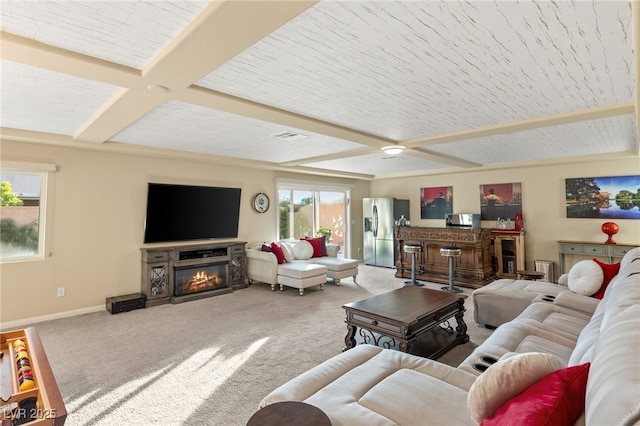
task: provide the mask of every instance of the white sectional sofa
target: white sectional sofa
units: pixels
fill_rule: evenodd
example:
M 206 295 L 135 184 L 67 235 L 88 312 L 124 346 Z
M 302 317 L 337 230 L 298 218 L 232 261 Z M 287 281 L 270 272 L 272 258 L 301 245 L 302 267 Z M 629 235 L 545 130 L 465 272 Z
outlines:
M 340 280 L 347 277 L 352 277 L 355 284 L 358 273 L 359 260 L 337 257 L 341 246 L 326 243 L 326 256 L 314 257 L 308 252 L 304 250 L 297 250 L 297 245 L 303 244 L 298 240 L 283 240 L 276 243 L 285 250 L 285 263 L 279 264 L 276 255 L 261 250 L 263 243 L 255 243 L 247 245 L 246 254 L 248 261 L 247 274 L 250 280 L 270 284 L 274 290 L 277 285 L 285 285 L 299 288 L 302 294 L 306 285 L 302 280 L 308 280 L 309 286 L 318 284 L 322 281 L 321 288 L 328 277 L 337 285 L 340 285 Z M 320 272 L 326 275 L 324 281 L 320 279 Z M 303 268 L 299 265 L 310 265 L 309 267 Z
M 583 296 L 562 293 L 550 301 L 532 299 L 527 307 L 512 320 L 496 328 L 490 337 L 456 368 L 431 360 L 393 350 L 367 345 L 359 345 L 332 358 L 275 389 L 261 401 L 260 408 L 281 401 L 302 401 L 322 409 L 335 425 L 474 425 L 484 420 L 489 424 L 548 424 L 542 417 L 554 424 L 603 425 L 640 425 L 640 248 L 634 248 L 623 257 L 619 272 L 607 287 L 602 300 L 586 304 Z

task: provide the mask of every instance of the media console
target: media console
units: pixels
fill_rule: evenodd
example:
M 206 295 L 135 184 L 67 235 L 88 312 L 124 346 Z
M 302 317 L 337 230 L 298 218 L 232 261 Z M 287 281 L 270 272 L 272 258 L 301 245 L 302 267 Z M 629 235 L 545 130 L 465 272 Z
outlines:
M 245 241 L 220 243 L 203 243 L 180 246 L 158 246 L 141 248 L 142 256 L 142 283 L 141 292 L 146 298 L 146 308 L 168 303 L 178 303 L 231 292 L 237 289 L 247 287 Z

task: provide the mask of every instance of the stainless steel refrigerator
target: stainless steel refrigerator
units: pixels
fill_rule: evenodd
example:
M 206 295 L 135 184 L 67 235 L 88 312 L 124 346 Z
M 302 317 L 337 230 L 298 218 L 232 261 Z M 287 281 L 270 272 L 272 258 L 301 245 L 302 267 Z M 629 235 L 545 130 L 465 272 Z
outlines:
M 402 200 L 394 198 L 365 198 L 363 201 L 364 228 L 363 255 L 364 264 L 394 268 L 397 257 L 395 250 L 395 245 L 393 229 L 396 221 L 403 215 L 408 220 L 410 220 L 409 211 L 409 200 Z

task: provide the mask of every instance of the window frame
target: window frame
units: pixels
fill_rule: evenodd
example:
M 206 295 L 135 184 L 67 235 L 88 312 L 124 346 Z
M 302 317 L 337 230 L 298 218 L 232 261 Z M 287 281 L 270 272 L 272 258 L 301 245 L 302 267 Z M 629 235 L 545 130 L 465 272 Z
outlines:
M 350 255 L 351 245 L 351 200 L 353 189 L 353 185 L 330 183 L 303 181 L 284 179 L 276 179 L 276 192 L 278 199 L 276 204 L 279 205 L 279 195 L 281 190 L 290 191 L 311 191 L 315 203 L 317 193 L 322 192 L 344 192 L 345 196 L 345 206 L 344 229 L 345 237 L 343 251 L 345 257 Z M 276 229 L 279 230 L 280 218 L 280 212 L 279 208 L 276 217 Z
M 38 245 L 36 255 L 16 256 L 4 257 L 0 251 L 0 264 L 16 263 L 20 262 L 41 261 L 45 259 L 46 235 L 47 224 L 46 221 L 47 204 L 48 199 L 47 192 L 49 177 L 49 173 L 56 171 L 56 166 L 50 164 L 11 162 L 4 161 L 0 163 L 0 174 L 7 174 L 34 175 L 40 177 L 40 190 L 38 220 Z

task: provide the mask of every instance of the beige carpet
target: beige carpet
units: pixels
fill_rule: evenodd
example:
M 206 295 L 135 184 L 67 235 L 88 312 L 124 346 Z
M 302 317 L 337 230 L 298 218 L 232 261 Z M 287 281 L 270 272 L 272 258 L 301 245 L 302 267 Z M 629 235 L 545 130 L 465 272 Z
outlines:
M 66 425 L 244 425 L 257 408 L 260 400 L 276 387 L 304 371 L 341 352 L 346 332 L 343 304 L 401 287 L 405 280 L 394 278 L 394 270 L 361 265 L 357 285 L 347 278 L 338 286 L 327 284 L 324 292 L 312 287 L 301 298 L 295 288 L 272 292 L 268 285 L 258 283 L 233 293 L 176 305 L 166 305 L 113 315 L 106 311 L 35 324 L 40 334 L 69 413 Z M 439 361 L 456 366 L 490 334 L 490 330 L 477 327 L 473 319 L 469 300 L 465 317 L 471 340 L 444 355 Z M 440 289 L 443 284 L 430 284 L 432 288 Z M 465 294 L 470 295 L 472 289 L 465 289 Z

